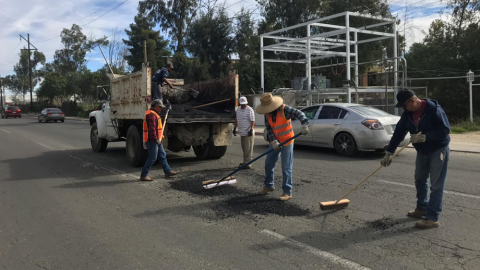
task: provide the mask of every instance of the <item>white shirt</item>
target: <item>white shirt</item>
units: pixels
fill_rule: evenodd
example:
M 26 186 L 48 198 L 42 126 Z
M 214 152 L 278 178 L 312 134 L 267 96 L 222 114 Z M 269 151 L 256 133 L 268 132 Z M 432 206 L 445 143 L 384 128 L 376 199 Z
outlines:
M 254 111 L 251 107 L 247 105 L 246 109 L 242 109 L 240 105 L 236 111 L 237 127 L 237 131 L 240 136 L 248 136 L 248 132 L 250 131 L 252 122 L 256 121 L 255 120 Z

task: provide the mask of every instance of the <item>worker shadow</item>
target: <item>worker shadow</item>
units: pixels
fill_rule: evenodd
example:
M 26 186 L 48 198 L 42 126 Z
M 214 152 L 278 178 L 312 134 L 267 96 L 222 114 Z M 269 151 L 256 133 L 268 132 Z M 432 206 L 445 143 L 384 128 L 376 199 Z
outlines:
M 304 232 L 288 238 L 313 247 L 323 251 L 333 251 L 343 249 L 353 245 L 358 245 L 362 243 L 368 243 L 376 241 L 380 241 L 385 244 L 389 243 L 390 238 L 393 244 L 397 243 L 396 238 L 412 234 L 416 235 L 420 230 L 415 228 L 412 223 L 418 220 L 411 218 L 404 217 L 399 219 L 387 218 L 383 218 L 365 223 L 364 225 L 351 230 L 339 230 L 338 226 L 327 228 L 318 231 Z M 262 243 L 262 248 L 258 245 L 252 246 L 252 249 L 266 249 L 270 250 L 287 248 L 283 240 L 271 243 Z M 288 245 L 288 248 L 295 248 L 294 246 Z

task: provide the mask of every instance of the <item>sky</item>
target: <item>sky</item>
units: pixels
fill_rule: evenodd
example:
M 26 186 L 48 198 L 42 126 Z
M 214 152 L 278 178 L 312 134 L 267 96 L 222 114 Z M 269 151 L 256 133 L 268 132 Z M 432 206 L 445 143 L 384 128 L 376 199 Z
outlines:
M 84 34 L 99 37 L 111 35 L 114 29 L 121 30 L 128 28 L 136 14 L 139 0 L 22 0 L 18 1 L 8 0 L 0 0 L 0 60 L 0 76 L 5 76 L 13 73 L 13 65 L 18 62 L 20 49 L 27 47 L 27 42 L 20 39 L 19 35 L 26 37 L 29 32 L 31 43 L 40 51 L 44 53 L 48 62 L 52 61 L 56 49 L 62 48 L 59 35 L 63 28 L 70 28 L 73 23 L 80 25 Z M 437 0 L 389 0 L 392 12 L 398 16 L 404 18 L 405 3 L 409 7 L 407 28 L 414 29 L 407 42 L 408 46 L 423 39 L 425 35 L 422 31 L 427 32 L 430 24 L 433 20 L 442 17 L 438 13 L 445 5 L 445 1 Z M 219 0 L 218 3 L 223 3 L 231 17 L 242 8 L 253 9 L 257 8 L 255 0 Z M 103 58 L 98 49 L 87 55 L 89 69 L 96 70 L 104 65 Z M 120 33 L 125 36 L 124 31 Z

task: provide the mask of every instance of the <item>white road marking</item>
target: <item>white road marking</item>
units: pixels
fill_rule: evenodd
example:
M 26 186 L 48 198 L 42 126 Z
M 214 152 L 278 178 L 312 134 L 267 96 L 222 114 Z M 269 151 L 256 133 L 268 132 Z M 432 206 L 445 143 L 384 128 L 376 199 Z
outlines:
M 35 142 L 36 144 L 51 150 L 55 150 L 55 149 L 49 146 L 45 145 L 41 143 Z
M 0 129 L 1 130 L 7 133 L 12 133 L 9 131 L 4 129 Z
M 480 196 L 476 195 L 468 194 L 459 192 L 444 190 L 444 193 L 449 194 L 465 197 L 470 198 L 480 199 Z M 411 188 L 415 188 L 415 186 L 414 185 L 401 183 L 388 181 L 384 180 L 378 180 L 378 182 L 382 182 L 385 183 L 390 184 L 407 187 Z
M 320 257 L 327 260 L 331 262 L 342 266 L 348 269 L 357 270 L 369 270 L 371 269 L 356 263 L 327 252 L 318 249 L 313 247 L 291 239 L 287 238 L 287 237 L 272 231 L 265 229 L 259 232 L 272 237 L 280 240 L 286 244 L 300 249 L 315 256 Z
M 102 166 L 85 161 L 84 160 L 80 158 L 69 154 L 70 157 L 78 160 L 84 163 L 84 164 L 88 164 L 87 166 L 89 165 L 94 166 L 103 170 L 109 171 L 110 172 L 114 174 L 119 174 L 125 177 L 129 177 L 135 179 L 139 179 L 139 177 L 126 173 L 123 172 L 115 169 Z

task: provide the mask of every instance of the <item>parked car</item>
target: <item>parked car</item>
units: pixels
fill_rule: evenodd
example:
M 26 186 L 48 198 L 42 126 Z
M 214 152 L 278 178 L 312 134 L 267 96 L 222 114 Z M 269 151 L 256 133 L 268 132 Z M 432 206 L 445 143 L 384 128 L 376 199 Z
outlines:
M 392 136 L 400 117 L 388 113 L 373 107 L 358 104 L 346 103 L 328 103 L 307 107 L 302 110 L 309 119 L 311 125 L 309 134 L 299 137 L 295 140 L 295 144 L 334 148 L 338 154 L 345 156 L 353 156 L 359 151 L 384 151 Z M 295 133 L 298 134 L 301 130 L 301 122 L 297 120 L 291 122 Z M 402 146 L 409 142 L 407 137 L 399 146 Z
M 46 108 L 42 110 L 38 116 L 38 122 L 45 122 L 52 121 L 56 122 L 59 121 L 64 122 L 65 118 L 65 116 L 61 109 L 57 108 Z
M 9 118 L 7 117 L 21 118 L 22 115 L 21 112 L 20 108 L 16 106 L 6 106 L 1 112 L 1 118 Z

